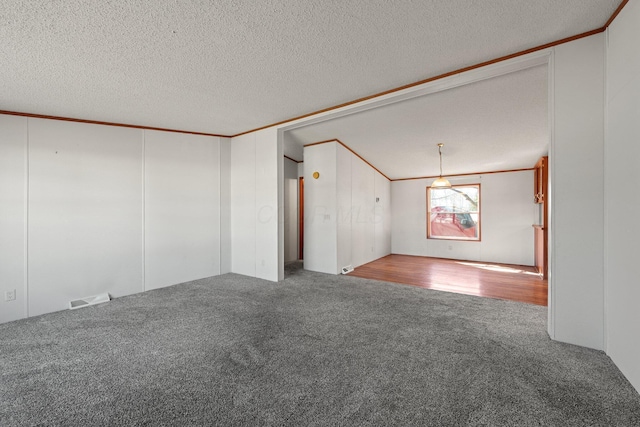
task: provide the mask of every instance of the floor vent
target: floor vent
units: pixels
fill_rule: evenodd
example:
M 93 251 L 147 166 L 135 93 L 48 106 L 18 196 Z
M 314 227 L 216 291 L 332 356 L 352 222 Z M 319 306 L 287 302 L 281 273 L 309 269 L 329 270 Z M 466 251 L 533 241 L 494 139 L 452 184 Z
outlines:
M 350 265 L 343 267 L 341 271 L 343 275 L 344 274 L 347 274 L 353 271 L 354 271 L 353 267 Z
M 97 304 L 106 302 L 110 301 L 110 297 L 108 293 L 104 293 L 93 296 L 74 300 L 69 302 L 69 309 L 75 309 Z

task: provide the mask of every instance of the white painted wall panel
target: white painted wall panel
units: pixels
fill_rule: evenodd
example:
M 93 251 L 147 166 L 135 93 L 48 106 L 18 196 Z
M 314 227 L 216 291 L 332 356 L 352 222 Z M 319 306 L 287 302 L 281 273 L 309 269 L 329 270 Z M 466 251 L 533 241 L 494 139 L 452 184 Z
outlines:
M 391 215 L 392 231 L 391 235 L 392 245 L 392 253 L 398 254 L 432 256 L 429 251 L 428 242 L 426 238 L 426 188 L 430 182 L 426 180 L 391 181 Z
M 283 147 L 283 154 L 298 161 L 303 160 L 303 155 L 304 149 L 295 139 L 290 132 L 284 132 L 282 137 Z
M 331 142 L 305 148 L 305 268 L 332 274 L 340 273 L 342 268 L 350 265 L 354 268 L 389 254 L 391 249 L 390 182 L 357 156 L 337 142 Z M 320 172 L 320 179 L 314 180 L 312 175 L 314 171 Z M 380 194 L 380 205 L 375 202 L 376 194 Z
M 638 0 L 630 0 L 613 22 L 608 30 L 607 59 L 607 94 L 608 100 L 614 99 L 623 91 L 627 89 L 634 89 L 640 72 L 640 56 L 637 52 L 637 43 L 640 24 L 640 7 Z
M 220 274 L 220 198 L 219 141 L 217 137 L 146 130 L 145 137 L 145 290 L 154 289 Z
M 275 269 L 278 281 L 284 280 L 285 277 L 284 264 L 284 190 L 283 186 L 284 180 L 284 147 L 281 138 L 283 132 L 275 128 L 275 134 L 276 154 L 277 160 L 276 164 L 277 168 L 276 178 L 274 183 L 277 193 L 277 203 L 278 209 L 276 229 L 277 255 Z
M 375 243 L 374 260 L 391 254 L 391 182 L 379 173 L 375 171 L 375 196 L 376 198 L 374 212 L 374 220 L 375 234 L 374 241 Z
M 231 272 L 232 265 L 231 254 L 231 156 L 231 146 L 229 138 L 220 138 L 220 163 L 219 167 L 220 171 L 220 273 L 223 274 Z
M 337 211 L 336 215 L 337 229 L 337 263 L 338 273 L 344 267 L 352 265 L 353 267 L 352 250 L 352 162 L 353 154 L 341 145 L 336 143 L 332 143 L 336 145 L 336 193 Z
M 27 292 L 25 279 L 26 265 L 26 237 L 27 157 L 27 127 L 28 119 L 23 117 L 0 115 L 0 323 L 16 320 L 27 316 L 26 307 Z M 5 292 L 15 292 L 15 301 L 5 301 Z
M 534 230 L 531 225 L 537 222 L 539 205 L 533 204 L 533 191 L 534 171 L 523 171 L 506 174 L 488 174 L 482 176 L 481 190 L 482 228 L 481 256 L 479 261 L 493 262 L 499 258 L 504 263 L 522 265 L 534 265 Z
M 304 148 L 305 163 L 304 170 L 305 187 L 304 214 L 304 268 L 308 270 L 334 274 L 338 273 L 337 256 L 337 165 L 336 161 L 337 151 L 337 143 L 327 143 Z M 314 179 L 312 175 L 317 171 L 320 175 L 319 179 Z
M 284 215 L 283 160 L 282 145 L 278 138 L 278 131 L 275 127 L 233 138 L 231 142 L 231 236 L 232 272 L 273 281 L 281 280 L 284 276 Z
M 284 165 L 284 250 L 285 262 L 298 260 L 298 167 L 298 163 L 285 158 L 283 161 Z
M 255 132 L 231 139 L 231 189 L 230 193 L 231 203 L 231 246 L 232 272 L 253 277 L 256 277 L 256 191 L 255 187 L 256 179 L 256 157 Z
M 633 224 L 636 213 L 640 211 L 640 200 L 637 195 L 640 184 L 640 170 L 637 163 L 640 158 L 640 63 L 640 54 L 636 44 L 640 37 L 640 1 L 631 0 L 608 29 L 609 40 L 607 62 L 608 103 L 607 112 L 608 121 L 605 148 L 605 286 L 607 349 L 608 354 L 636 389 L 640 392 L 640 334 L 637 329 L 640 324 L 640 311 L 638 307 L 640 296 L 637 273 L 637 248 L 640 234 Z
M 67 308 L 69 300 L 105 292 L 117 297 L 142 291 L 143 264 L 142 259 L 142 130 L 39 119 L 29 119 L 29 268 L 29 316 Z
M 374 249 L 375 230 L 374 215 L 375 189 L 375 179 L 374 175 L 375 171 L 363 161 L 357 157 L 352 155 L 352 213 L 351 217 L 352 221 L 352 263 L 354 268 L 369 262 L 375 258 Z
M 392 253 L 523 265 L 534 265 L 534 249 L 532 224 L 537 220 L 537 210 L 532 198 L 533 186 L 533 173 L 529 171 L 466 177 L 453 177 L 449 179 L 452 184 L 481 184 L 481 242 L 426 239 L 426 188 L 434 180 L 430 179 L 398 181 L 391 182 L 391 203 Z
M 256 229 L 256 277 L 273 281 L 277 281 L 283 278 L 280 271 L 283 266 L 283 246 L 284 234 L 278 236 L 281 230 L 279 217 L 283 203 L 281 199 L 283 176 L 282 176 L 283 162 L 283 155 L 278 143 L 277 128 L 269 128 L 255 133 L 255 181 L 254 185 L 255 193 L 256 216 L 254 220 Z
M 598 349 L 604 349 L 603 298 L 603 200 L 604 82 L 604 33 L 556 46 L 554 56 L 554 139 L 550 156 L 552 190 L 550 240 L 550 314 L 553 318 L 549 332 L 553 339 Z

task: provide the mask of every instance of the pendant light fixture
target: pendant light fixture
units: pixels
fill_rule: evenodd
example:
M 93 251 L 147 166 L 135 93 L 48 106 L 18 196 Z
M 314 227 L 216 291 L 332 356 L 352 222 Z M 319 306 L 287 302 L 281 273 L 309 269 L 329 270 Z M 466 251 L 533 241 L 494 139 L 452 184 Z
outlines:
M 438 188 L 442 189 L 451 188 L 452 186 L 450 182 L 445 178 L 442 175 L 442 157 L 441 148 L 442 148 L 444 144 L 439 142 L 438 146 L 440 165 L 440 174 L 439 178 L 434 181 L 431 185 L 432 188 Z

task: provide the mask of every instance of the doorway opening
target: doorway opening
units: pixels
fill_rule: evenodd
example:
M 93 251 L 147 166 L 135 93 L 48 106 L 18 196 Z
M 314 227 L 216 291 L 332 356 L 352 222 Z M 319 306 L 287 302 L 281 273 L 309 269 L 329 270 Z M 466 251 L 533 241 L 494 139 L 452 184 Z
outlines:
M 303 261 L 304 253 L 303 249 L 304 247 L 304 177 L 299 177 L 299 210 L 298 215 L 299 219 L 298 224 L 299 246 L 299 250 L 298 259 Z

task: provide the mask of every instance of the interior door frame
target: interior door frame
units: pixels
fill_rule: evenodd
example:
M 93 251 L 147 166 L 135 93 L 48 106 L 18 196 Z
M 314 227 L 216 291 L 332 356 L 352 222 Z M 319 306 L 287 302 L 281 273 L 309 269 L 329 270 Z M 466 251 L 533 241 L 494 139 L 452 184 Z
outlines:
M 299 207 L 298 212 L 298 230 L 299 242 L 298 259 L 303 260 L 304 253 L 303 248 L 304 250 L 304 177 L 299 177 L 298 194 Z

